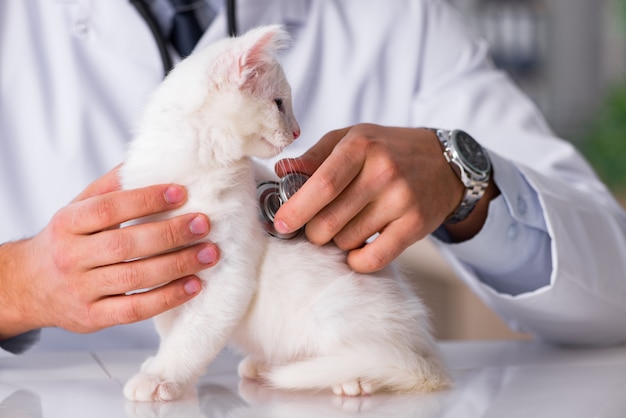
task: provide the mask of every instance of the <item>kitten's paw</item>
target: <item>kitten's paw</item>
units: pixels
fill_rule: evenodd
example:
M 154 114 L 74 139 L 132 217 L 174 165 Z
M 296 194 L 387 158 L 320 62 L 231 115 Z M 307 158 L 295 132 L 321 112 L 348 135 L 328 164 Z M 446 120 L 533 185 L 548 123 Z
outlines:
M 267 366 L 264 362 L 255 360 L 248 356 L 241 361 L 238 366 L 238 373 L 240 377 L 252 380 L 261 380 L 263 374 L 269 370 Z
M 142 373 L 138 373 L 125 384 L 124 391 L 124 395 L 128 400 L 137 401 L 169 401 L 181 398 L 184 393 L 184 387 L 176 382 L 168 381 L 156 375 Z
M 368 395 L 376 391 L 372 384 L 366 381 L 362 380 L 355 380 L 331 387 L 334 393 L 339 396 L 357 396 Z

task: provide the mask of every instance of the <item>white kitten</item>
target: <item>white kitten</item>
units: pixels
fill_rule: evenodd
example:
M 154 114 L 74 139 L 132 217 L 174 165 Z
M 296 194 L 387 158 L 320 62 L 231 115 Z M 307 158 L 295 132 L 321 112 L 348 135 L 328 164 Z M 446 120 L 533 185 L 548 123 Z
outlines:
M 178 183 L 187 187 L 188 201 L 181 209 L 160 216 L 171 217 L 181 213 L 204 212 L 210 218 L 212 227 L 208 239 L 219 245 L 221 257 L 218 265 L 199 274 L 204 283 L 201 293 L 185 305 L 155 317 L 161 341 L 158 353 L 143 364 L 140 372 L 127 383 L 123 391 L 130 400 L 169 400 L 178 398 L 195 383 L 228 340 L 249 356 L 238 366 L 241 377 L 260 378 L 276 388 L 309 389 L 332 388 L 337 394 L 360 395 L 383 389 L 408 392 L 433 390 L 447 385 L 448 378 L 440 362 L 429 329 L 426 309 L 399 274 L 391 267 L 376 274 L 362 275 L 352 272 L 345 263 L 345 254 L 334 246 L 316 247 L 303 239 L 284 241 L 266 236 L 259 221 L 252 157 L 268 158 L 276 155 L 299 135 L 299 127 L 293 115 L 290 88 L 274 53 L 285 46 L 289 36 L 278 26 L 257 28 L 238 38 L 225 39 L 189 56 L 172 71 L 152 98 L 120 173 L 124 189 L 159 183 Z

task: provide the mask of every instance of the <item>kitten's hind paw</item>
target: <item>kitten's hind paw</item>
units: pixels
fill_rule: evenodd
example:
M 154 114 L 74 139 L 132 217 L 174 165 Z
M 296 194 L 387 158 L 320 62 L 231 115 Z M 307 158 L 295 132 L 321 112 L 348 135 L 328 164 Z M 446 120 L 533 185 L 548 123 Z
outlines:
M 158 376 L 144 373 L 138 373 L 125 384 L 124 391 L 124 395 L 128 400 L 137 401 L 169 401 L 179 399 L 184 394 L 184 388 L 178 383 L 166 380 Z
M 342 396 L 357 396 L 368 395 L 372 393 L 376 390 L 371 383 L 361 380 L 355 380 L 331 387 L 335 395 Z
M 248 356 L 241 361 L 238 366 L 238 373 L 240 377 L 245 378 L 251 380 L 262 380 L 262 375 L 269 370 L 265 362 L 255 360 Z

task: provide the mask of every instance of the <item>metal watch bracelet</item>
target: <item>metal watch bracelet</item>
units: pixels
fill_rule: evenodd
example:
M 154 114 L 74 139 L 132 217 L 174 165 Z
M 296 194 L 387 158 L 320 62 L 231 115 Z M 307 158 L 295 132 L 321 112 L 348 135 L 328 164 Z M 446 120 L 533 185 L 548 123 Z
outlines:
M 454 151 L 451 139 L 452 131 L 437 129 L 432 129 L 436 134 L 443 148 L 443 154 L 446 160 L 450 164 L 454 164 L 459 170 L 458 176 L 465 187 L 465 193 L 461 202 L 454 212 L 448 216 L 444 222 L 446 224 L 453 224 L 462 221 L 469 215 L 483 195 L 486 189 L 488 178 L 476 178 L 462 163 Z

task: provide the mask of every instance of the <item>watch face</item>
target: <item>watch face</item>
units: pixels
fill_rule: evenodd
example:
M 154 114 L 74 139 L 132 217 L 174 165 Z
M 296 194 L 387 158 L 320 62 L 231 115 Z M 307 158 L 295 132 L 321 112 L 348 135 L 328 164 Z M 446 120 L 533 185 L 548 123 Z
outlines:
M 484 150 L 470 135 L 463 131 L 455 131 L 452 137 L 453 145 L 459 157 L 465 165 L 473 171 L 486 174 L 491 170 L 491 164 Z

